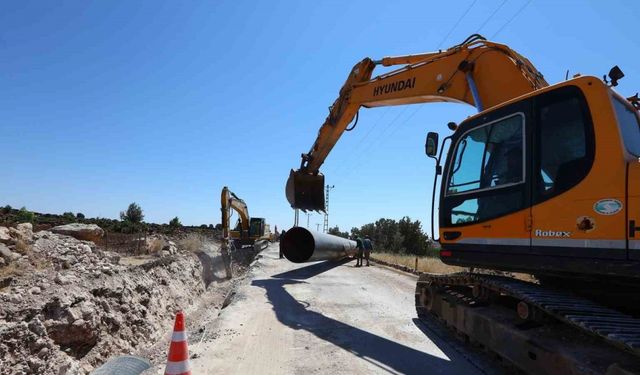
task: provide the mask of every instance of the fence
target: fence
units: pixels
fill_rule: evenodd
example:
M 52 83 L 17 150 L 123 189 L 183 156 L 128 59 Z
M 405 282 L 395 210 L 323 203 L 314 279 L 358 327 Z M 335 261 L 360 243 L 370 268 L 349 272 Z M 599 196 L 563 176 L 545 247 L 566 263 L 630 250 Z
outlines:
M 155 236 L 146 231 L 142 231 L 137 233 L 125 233 L 105 231 L 102 239 L 98 245 L 102 246 L 106 250 L 121 253 L 132 253 L 137 255 L 146 254 L 148 250 L 146 244 L 148 236 Z M 195 230 L 183 231 L 178 230 L 169 238 L 177 242 L 190 237 L 196 237 L 200 242 L 217 241 L 221 235 L 220 231 L 213 230 L 193 231 Z
M 105 231 L 101 243 L 98 243 L 106 250 L 121 253 L 130 253 L 139 254 L 146 253 L 147 249 L 146 248 L 147 232 L 131 233 L 124 233 Z

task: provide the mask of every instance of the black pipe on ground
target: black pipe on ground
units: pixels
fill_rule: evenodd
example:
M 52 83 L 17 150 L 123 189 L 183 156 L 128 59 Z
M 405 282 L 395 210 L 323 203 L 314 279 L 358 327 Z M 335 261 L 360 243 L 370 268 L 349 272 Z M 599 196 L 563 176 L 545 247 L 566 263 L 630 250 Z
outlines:
M 355 256 L 356 252 L 356 242 L 340 237 L 323 233 L 310 231 L 308 229 L 300 227 L 293 227 L 280 238 L 280 244 L 283 255 L 290 261 L 296 263 L 300 263 L 324 260 L 338 260 L 350 256 Z

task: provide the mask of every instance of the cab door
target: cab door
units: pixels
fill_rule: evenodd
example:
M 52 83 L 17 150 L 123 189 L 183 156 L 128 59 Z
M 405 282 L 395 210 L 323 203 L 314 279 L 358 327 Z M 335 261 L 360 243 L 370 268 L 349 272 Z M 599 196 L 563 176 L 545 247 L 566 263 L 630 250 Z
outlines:
M 633 107 L 623 98 L 616 95 L 612 95 L 612 102 L 623 145 L 626 162 L 626 217 L 627 223 L 626 227 L 628 247 L 627 246 L 629 259 L 640 260 L 640 117 L 638 111 Z
M 540 95 L 536 100 L 534 115 L 536 119 L 535 151 L 533 167 L 532 250 L 533 254 L 564 259 L 626 259 L 625 220 L 624 204 L 626 180 L 623 166 L 611 162 L 607 157 L 620 149 L 614 146 L 618 136 L 605 127 L 606 123 L 599 117 L 599 127 L 594 125 L 587 97 L 578 86 L 566 86 Z M 596 159 L 596 138 L 599 142 L 598 155 Z
M 628 196 L 627 203 L 629 220 L 628 235 L 628 244 L 629 258 L 631 259 L 640 260 L 640 162 L 636 162 L 628 165 Z

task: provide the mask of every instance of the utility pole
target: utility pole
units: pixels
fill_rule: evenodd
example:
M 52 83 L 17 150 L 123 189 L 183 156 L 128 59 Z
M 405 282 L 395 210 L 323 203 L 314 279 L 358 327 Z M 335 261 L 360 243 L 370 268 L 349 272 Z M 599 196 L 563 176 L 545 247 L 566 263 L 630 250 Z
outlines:
M 323 231 L 324 233 L 328 233 L 329 225 L 329 191 L 335 187 L 334 185 L 326 185 L 325 200 L 325 210 L 323 227 Z
M 299 209 L 294 209 L 294 227 L 298 227 L 299 221 Z
M 307 215 L 307 230 L 309 227 L 309 220 L 311 213 L 307 212 L 304 213 Z
M 319 232 L 319 229 L 320 223 L 316 223 L 316 227 L 317 227 L 316 231 Z

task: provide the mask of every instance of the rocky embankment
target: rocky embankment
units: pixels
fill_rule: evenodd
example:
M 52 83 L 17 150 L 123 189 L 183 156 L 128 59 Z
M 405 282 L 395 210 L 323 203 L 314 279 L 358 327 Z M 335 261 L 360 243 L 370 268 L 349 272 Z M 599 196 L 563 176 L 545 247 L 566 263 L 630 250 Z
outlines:
M 63 374 L 88 373 L 113 355 L 132 353 L 156 341 L 165 334 L 177 310 L 182 309 L 188 310 L 204 291 L 201 263 L 193 253 L 170 247 L 138 265 L 122 265 L 118 254 L 103 251 L 90 241 L 79 240 L 70 236 L 46 231 L 32 233 L 30 224 L 21 224 L 16 228 L 0 228 L 0 374 Z

